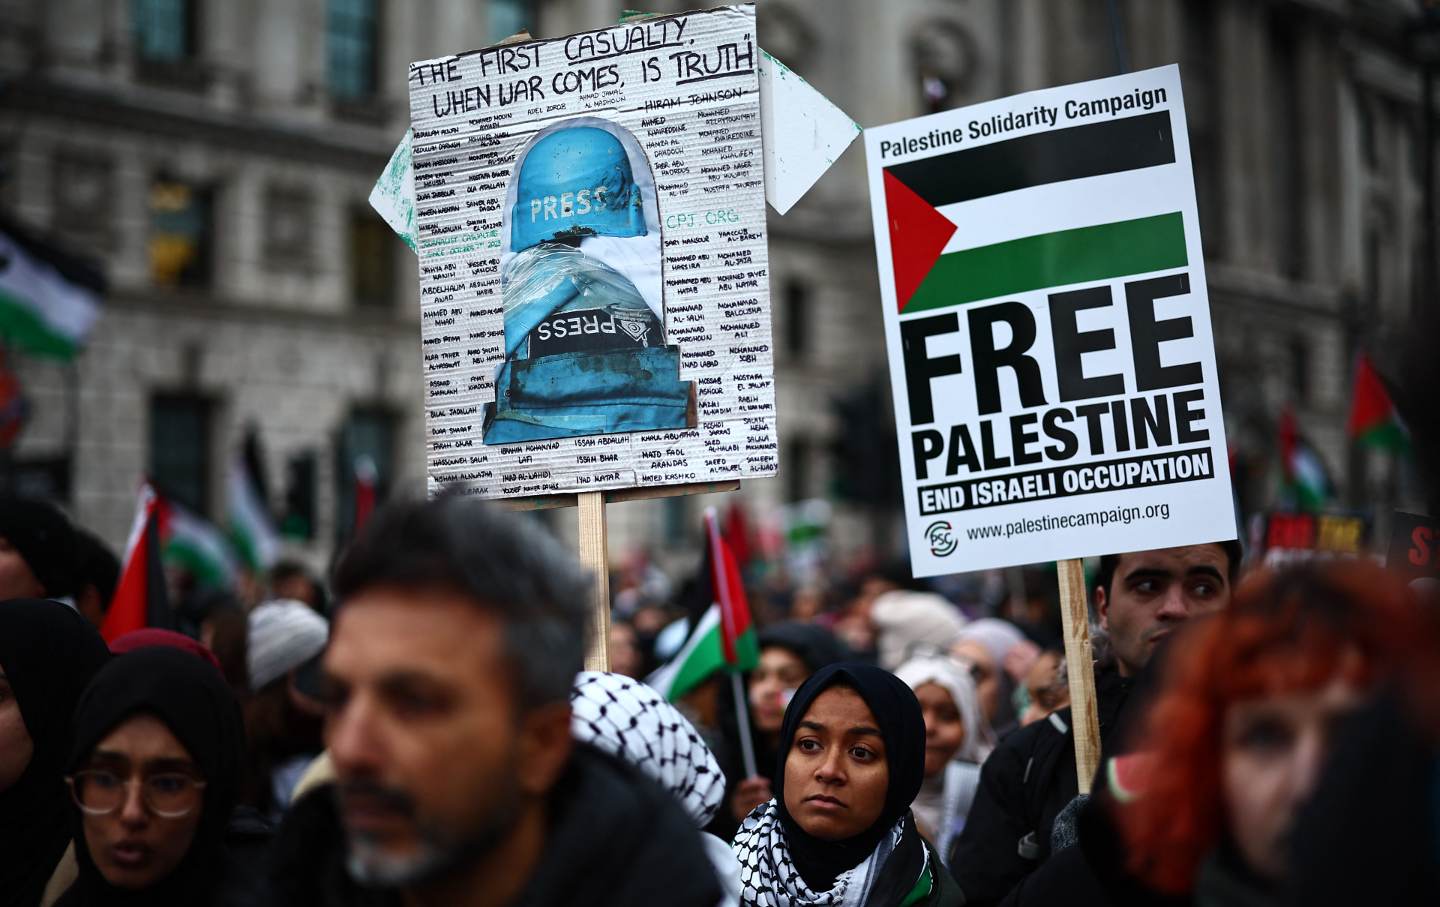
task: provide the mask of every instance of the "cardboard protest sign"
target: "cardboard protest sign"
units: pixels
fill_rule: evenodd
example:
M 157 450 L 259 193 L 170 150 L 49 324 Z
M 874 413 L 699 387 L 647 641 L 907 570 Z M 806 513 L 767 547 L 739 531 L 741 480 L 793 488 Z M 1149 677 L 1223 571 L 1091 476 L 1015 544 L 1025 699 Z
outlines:
M 758 69 L 762 123 L 761 141 L 764 159 L 766 200 L 782 216 L 817 182 L 862 130 L 848 115 L 787 66 L 762 49 Z M 412 148 L 413 134 L 408 128 L 369 195 L 369 204 L 414 252 L 416 245 Z
M 916 576 L 1229 539 L 1236 535 L 1191 164 L 1178 68 L 1171 67 L 1030 93 L 867 130 L 866 150 L 912 562 Z
M 1426 516 L 1396 511 L 1391 518 L 1391 534 L 1387 556 L 1387 567 L 1408 580 L 1440 576 L 1440 537 L 1440 521 Z
M 489 497 L 515 497 L 768 476 L 778 467 L 769 307 L 764 183 L 753 5 L 634 22 L 557 39 L 510 44 L 410 65 L 416 244 L 419 259 L 430 481 Z
M 1322 514 L 1273 511 L 1255 520 L 1251 541 L 1251 549 L 1267 567 L 1279 567 L 1300 562 L 1365 557 L 1368 551 L 1371 525 L 1367 518 L 1358 514 Z

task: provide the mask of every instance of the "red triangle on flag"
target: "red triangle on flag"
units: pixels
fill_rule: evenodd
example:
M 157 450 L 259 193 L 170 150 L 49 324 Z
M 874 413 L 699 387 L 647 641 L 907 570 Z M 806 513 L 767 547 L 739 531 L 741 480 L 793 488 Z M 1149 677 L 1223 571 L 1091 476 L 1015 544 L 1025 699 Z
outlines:
M 884 173 L 886 205 L 898 308 L 902 313 L 910 299 L 928 275 L 946 245 L 957 229 L 956 225 L 888 171 Z
M 1357 438 L 1368 431 L 1391 420 L 1393 411 L 1392 403 L 1382 381 L 1365 353 L 1357 354 L 1352 400 L 1346 432 L 1351 439 Z

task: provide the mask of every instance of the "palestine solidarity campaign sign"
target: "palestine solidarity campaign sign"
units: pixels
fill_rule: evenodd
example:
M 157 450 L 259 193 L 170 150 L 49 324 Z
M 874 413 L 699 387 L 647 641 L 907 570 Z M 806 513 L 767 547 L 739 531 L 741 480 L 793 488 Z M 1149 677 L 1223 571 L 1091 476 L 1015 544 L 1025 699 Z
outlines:
M 1030 93 L 867 130 L 867 158 L 912 561 L 917 576 L 1230 539 L 1236 535 L 1197 212 L 1178 67 L 1171 67 Z

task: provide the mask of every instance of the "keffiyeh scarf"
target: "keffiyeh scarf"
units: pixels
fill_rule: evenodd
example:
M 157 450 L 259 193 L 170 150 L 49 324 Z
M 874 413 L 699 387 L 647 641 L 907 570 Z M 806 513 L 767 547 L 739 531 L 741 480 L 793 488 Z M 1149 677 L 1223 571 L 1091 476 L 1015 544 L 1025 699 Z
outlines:
M 743 822 L 734 839 L 733 848 L 741 866 L 741 907 L 788 907 L 792 905 L 826 905 L 830 907 L 864 907 L 886 861 L 899 845 L 905 833 L 908 814 L 897 822 L 867 859 L 839 875 L 829 891 L 815 892 L 807 885 L 792 861 L 776 801 L 773 799 L 755 808 Z
M 640 769 L 677 797 L 699 828 L 705 826 L 716 813 L 724 796 L 726 780 L 711 752 L 692 724 L 654 689 L 636 680 L 614 673 L 583 672 L 577 676 L 571 695 L 573 738 L 591 744 Z

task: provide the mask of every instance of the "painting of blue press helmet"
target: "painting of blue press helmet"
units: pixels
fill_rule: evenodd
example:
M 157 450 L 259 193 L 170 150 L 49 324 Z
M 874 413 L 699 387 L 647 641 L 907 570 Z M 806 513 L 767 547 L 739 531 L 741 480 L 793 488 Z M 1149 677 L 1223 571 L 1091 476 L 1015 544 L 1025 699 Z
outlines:
M 502 225 L 501 278 L 506 358 L 495 374 L 496 400 L 486 405 L 483 440 L 490 445 L 608 433 L 687 428 L 696 425 L 693 383 L 679 380 L 679 347 L 666 344 L 662 280 L 662 248 L 654 177 L 644 151 L 628 130 L 600 117 L 571 118 L 542 130 L 520 150 L 511 175 Z

